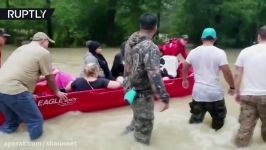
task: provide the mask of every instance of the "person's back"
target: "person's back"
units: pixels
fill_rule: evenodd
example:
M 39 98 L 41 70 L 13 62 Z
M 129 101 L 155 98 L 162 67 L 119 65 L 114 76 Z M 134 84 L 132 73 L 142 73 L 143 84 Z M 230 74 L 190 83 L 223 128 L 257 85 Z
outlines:
M 222 71 L 225 79 L 229 86 L 228 94 L 234 94 L 234 83 L 231 71 L 229 67 L 226 55 L 224 51 L 214 46 L 214 44 L 217 38 L 216 31 L 212 28 L 205 28 L 202 33 L 201 40 L 202 38 L 202 45 L 192 50 L 188 55 L 183 65 L 183 72 L 182 76 L 183 80 L 182 84 L 184 88 L 188 88 L 188 82 L 187 78 L 188 74 L 188 69 L 190 65 L 193 67 L 194 75 L 195 79 L 195 83 L 193 87 L 192 98 L 192 102 L 189 103 L 191 110 L 191 116 L 188 123 L 201 123 L 205 116 L 206 112 L 209 112 L 212 118 L 212 129 L 218 130 L 223 127 L 227 112 L 224 97 L 224 92 L 222 87 L 219 81 L 219 71 Z
M 84 77 L 80 77 L 75 80 L 67 85 L 66 87 L 66 91 L 68 92 L 73 91 L 81 91 L 97 89 L 101 88 L 116 89 L 120 87 L 122 82 L 124 82 L 119 80 L 119 77 L 117 81 L 113 81 L 105 78 L 100 78 L 98 77 L 99 73 L 99 66 L 95 63 L 90 63 L 85 66 L 83 71 L 84 73 Z
M 204 84 L 211 86 L 216 86 L 219 81 L 219 66 L 227 62 L 223 62 L 221 61 L 226 61 L 226 55 L 224 51 L 214 46 L 199 46 L 191 51 L 190 53 L 190 57 L 187 59 L 191 60 L 191 63 L 193 67 L 196 80 L 196 82 Z M 221 59 L 223 58 L 224 60 Z M 207 79 L 205 78 L 208 77 Z
M 109 84 L 110 80 L 103 78 L 97 78 L 96 80 L 92 81 L 87 81 L 84 77 L 80 77 L 78 78 L 72 82 L 71 87 L 73 91 L 81 91 L 90 90 L 103 88 L 107 88 L 108 84 Z
M 191 51 L 188 58 L 187 57 L 188 62 L 192 65 L 194 71 L 195 83 L 195 89 L 193 95 L 194 95 L 196 99 L 204 100 L 206 101 L 219 100 L 223 98 L 223 90 L 219 82 L 219 73 L 220 69 L 219 67 L 227 63 L 226 55 L 224 51 L 214 46 L 199 46 Z M 208 93 L 210 94 L 205 94 Z
M 266 94 L 266 82 L 265 78 L 266 70 L 266 43 L 261 43 L 249 47 L 241 51 L 239 57 L 242 57 L 238 60 L 237 64 L 241 64 L 241 66 L 243 65 L 245 69 L 243 71 L 244 75 L 243 78 L 243 82 L 244 84 L 242 94 L 245 95 L 257 95 Z
M 28 90 L 33 91 L 36 83 L 40 74 L 39 69 L 39 61 L 41 57 L 46 57 L 46 55 L 50 55 L 50 53 L 45 49 L 35 42 L 26 45 L 24 45 L 16 49 L 6 61 L 0 70 L 0 88 L 2 92 L 6 91 L 7 90 L 12 93 L 15 94 L 19 92 Z M 11 85 L 13 91 L 9 88 Z M 48 72 L 47 70 L 44 71 Z M 16 88 L 13 87 L 16 86 Z
M 235 143 L 237 147 L 245 147 L 249 145 L 253 135 L 254 131 L 254 127 L 256 126 L 257 120 L 261 120 L 261 130 L 260 134 L 264 142 L 266 142 L 266 110 L 265 112 L 266 104 L 266 82 L 265 78 L 266 70 L 266 26 L 264 25 L 258 30 L 257 35 L 257 40 L 258 44 L 248 47 L 241 51 L 239 55 L 236 60 L 235 67 L 235 78 L 236 98 L 235 96 L 236 101 L 240 102 L 240 109 L 239 122 L 240 126 L 235 139 Z M 241 86 L 241 82 L 243 79 L 243 86 Z
M 147 54 L 151 53 L 151 51 L 154 51 L 154 53 L 158 53 L 158 57 L 159 55 L 159 50 L 156 51 L 156 49 L 156 45 L 149 39 L 144 36 L 142 36 L 138 33 L 137 32 L 133 34 L 132 34 L 128 41 L 126 45 L 126 50 L 125 63 L 126 67 L 128 67 L 124 75 L 125 81 L 125 87 L 128 88 L 134 88 L 138 90 L 151 90 L 151 87 L 146 68 L 144 67 L 153 67 L 151 66 L 145 66 L 145 64 L 144 60 Z M 149 45 L 150 47 L 148 48 L 152 48 L 155 49 L 155 50 L 150 50 L 144 45 Z M 130 82 L 130 85 L 127 84 Z

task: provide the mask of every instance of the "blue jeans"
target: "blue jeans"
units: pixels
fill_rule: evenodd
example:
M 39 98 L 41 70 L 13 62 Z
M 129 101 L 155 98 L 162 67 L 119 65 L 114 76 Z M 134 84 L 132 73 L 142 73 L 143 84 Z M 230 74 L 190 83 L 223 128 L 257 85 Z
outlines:
M 15 132 L 19 125 L 20 119 L 24 122 L 26 123 L 29 133 L 31 141 L 38 138 L 42 135 L 43 131 L 43 118 L 35 102 L 31 93 L 27 91 L 14 95 L 11 95 L 0 93 L 0 112 L 2 112 L 5 118 L 5 122 L 4 123 L 0 128 L 0 130 L 6 133 L 10 133 Z

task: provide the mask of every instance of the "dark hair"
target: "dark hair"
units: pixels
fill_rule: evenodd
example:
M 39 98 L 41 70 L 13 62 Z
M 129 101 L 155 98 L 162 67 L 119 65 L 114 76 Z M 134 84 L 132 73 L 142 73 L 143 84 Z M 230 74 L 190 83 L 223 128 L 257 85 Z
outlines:
M 211 36 L 208 36 L 205 38 L 202 39 L 206 41 L 212 41 L 216 39 Z
M 155 15 L 152 13 L 145 13 L 141 15 L 139 20 L 140 24 L 140 28 L 142 29 L 149 30 L 155 29 L 154 28 L 157 24 L 157 19 L 156 15 Z
M 266 40 L 266 25 L 265 25 L 261 27 L 258 32 L 258 35 L 260 35 L 261 39 Z
M 100 47 L 100 43 L 97 41 L 91 41 L 88 43 L 86 43 L 89 50 L 92 54 L 95 54 L 96 52 L 95 53 L 96 49 Z

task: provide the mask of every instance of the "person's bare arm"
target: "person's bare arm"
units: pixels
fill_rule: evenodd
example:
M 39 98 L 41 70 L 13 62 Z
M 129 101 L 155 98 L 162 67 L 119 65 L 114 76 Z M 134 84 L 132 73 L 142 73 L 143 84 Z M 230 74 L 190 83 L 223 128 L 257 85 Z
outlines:
M 122 86 L 121 83 L 117 82 L 119 81 L 114 81 L 110 80 L 107 86 L 108 89 L 116 89 Z
M 243 67 L 236 66 L 235 69 L 234 77 L 235 77 L 234 83 L 235 87 L 236 97 L 235 97 L 237 101 L 239 101 L 240 95 L 240 87 L 243 74 Z
M 72 91 L 72 89 L 71 85 L 73 81 L 70 82 L 70 84 L 69 82 L 65 88 L 66 92 L 68 92 Z
M 220 66 L 221 71 L 223 72 L 224 78 L 229 86 L 229 91 L 227 92 L 231 95 L 235 94 L 234 93 L 235 88 L 234 83 L 233 76 L 230 68 L 228 64 Z
M 181 52 L 181 54 L 185 61 L 185 59 L 186 59 L 188 54 L 187 53 L 186 49 L 184 48 Z
M 45 76 L 41 75 L 40 74 L 38 81 L 38 82 L 46 80 Z
M 46 75 L 45 77 L 47 81 L 49 87 L 52 91 L 54 94 L 55 95 L 61 99 L 67 99 L 66 95 L 58 90 L 56 86 L 55 79 L 54 80 L 54 75 L 52 74 L 50 75 Z
M 189 83 L 187 79 L 188 75 L 188 71 L 190 64 L 186 61 L 184 61 L 182 71 L 182 77 L 183 81 L 182 82 L 182 86 L 187 89 L 189 87 Z

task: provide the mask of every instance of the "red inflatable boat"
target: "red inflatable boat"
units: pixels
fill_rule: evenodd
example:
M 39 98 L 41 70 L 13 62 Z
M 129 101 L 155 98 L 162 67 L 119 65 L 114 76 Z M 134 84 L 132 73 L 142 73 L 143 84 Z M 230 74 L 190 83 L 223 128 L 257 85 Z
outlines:
M 89 112 L 107 109 L 110 108 L 118 107 L 127 105 L 127 103 L 123 100 L 124 92 L 122 88 L 114 90 L 106 89 L 99 89 L 87 91 L 75 92 L 69 93 L 67 94 L 68 100 L 60 100 L 55 96 L 52 95 L 48 96 L 41 96 L 36 99 L 36 103 L 40 110 L 43 115 L 44 119 L 48 119 L 65 113 L 70 111 L 74 111 Z M 189 77 L 190 86 L 187 90 L 182 87 L 182 78 L 173 79 L 165 81 L 165 85 L 170 97 L 180 97 L 184 96 L 191 95 L 194 82 L 194 77 L 192 73 Z M 49 89 L 46 85 L 40 86 L 40 85 L 36 87 L 35 93 L 42 94 L 41 92 L 45 92 L 49 93 Z M 0 112 L 0 124 L 2 124 L 4 120 L 2 115 Z

